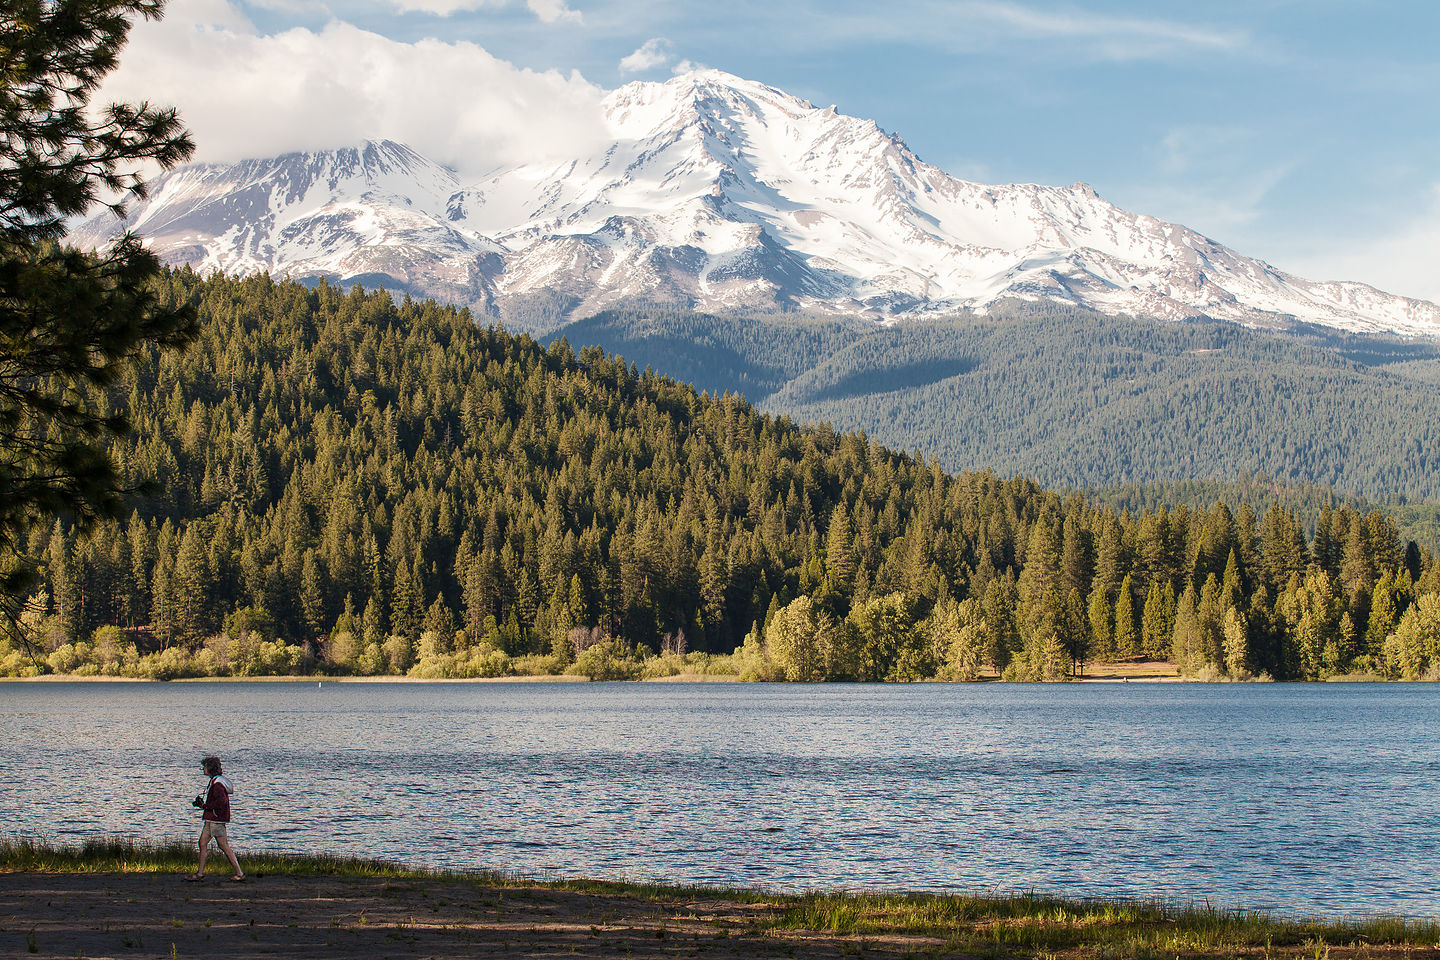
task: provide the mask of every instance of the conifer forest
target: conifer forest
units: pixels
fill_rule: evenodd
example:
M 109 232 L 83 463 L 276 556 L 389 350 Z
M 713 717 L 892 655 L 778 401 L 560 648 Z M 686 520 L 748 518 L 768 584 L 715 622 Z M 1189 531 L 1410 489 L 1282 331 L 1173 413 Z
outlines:
M 151 350 L 133 370 L 89 397 L 97 412 L 127 410 L 135 430 L 110 442 L 132 496 L 128 516 L 79 529 L 64 519 L 33 529 L 24 548 L 41 573 L 22 615 L 32 641 L 0 647 L 0 674 L 68 673 L 155 677 L 305 673 L 466 677 L 573 672 L 601 679 L 697 672 L 776 680 L 1069 679 L 1097 660 L 1173 660 L 1191 678 L 1293 680 L 1355 674 L 1404 680 L 1440 676 L 1440 563 L 1399 533 L 1389 512 L 1341 503 L 1307 519 L 1275 502 L 1121 508 L 1101 500 L 987 472 L 949 473 L 929 458 L 885 449 L 865 436 L 760 413 L 738 395 L 705 393 L 595 349 L 548 344 L 478 323 L 467 311 L 372 291 L 175 271 L 159 279 L 162 302 L 194 304 L 201 332 L 187 351 Z

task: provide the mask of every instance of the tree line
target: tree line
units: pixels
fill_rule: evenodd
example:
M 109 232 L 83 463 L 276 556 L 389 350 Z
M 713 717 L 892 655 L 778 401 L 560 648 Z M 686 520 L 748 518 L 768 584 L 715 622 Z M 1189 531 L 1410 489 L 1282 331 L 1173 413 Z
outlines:
M 1430 553 L 1400 539 L 1391 516 L 1346 505 L 1323 511 L 1312 534 L 1276 503 L 1259 515 L 1248 504 L 1126 510 L 986 472 L 948 473 L 935 461 L 886 449 L 864 435 L 760 413 L 734 394 L 706 394 L 594 348 L 580 350 L 478 325 L 467 311 L 363 289 L 195 275 L 178 269 L 153 284 L 160 307 L 194 309 L 199 336 L 186 352 L 145 348 L 138 364 L 85 396 L 97 417 L 126 412 L 135 429 L 110 441 L 109 453 L 127 488 L 160 491 L 135 498 L 128 517 L 79 529 L 64 520 L 32 528 L 21 548 L 41 574 L 23 615 L 40 653 L 0 649 L 0 670 L 150 675 L 302 672 L 463 675 L 574 670 L 604 677 L 696 665 L 760 678 L 890 680 L 998 675 L 1019 679 L 1064 679 L 1096 659 L 1173 657 L 1188 675 L 1304 679 L 1350 672 L 1421 678 L 1440 669 L 1440 571 Z

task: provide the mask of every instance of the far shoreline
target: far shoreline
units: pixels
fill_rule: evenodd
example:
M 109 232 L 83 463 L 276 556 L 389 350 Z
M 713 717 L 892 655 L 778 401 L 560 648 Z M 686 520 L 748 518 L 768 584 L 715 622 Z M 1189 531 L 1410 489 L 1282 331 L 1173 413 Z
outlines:
M 721 684 L 790 685 L 799 686 L 833 684 L 874 685 L 908 685 L 897 681 L 826 681 L 815 684 L 760 680 L 746 681 L 733 674 L 682 673 L 668 676 L 612 680 L 596 680 L 583 675 L 562 674 L 511 675 L 495 677 L 420 677 L 404 675 L 324 675 L 202 676 L 167 679 L 102 675 L 51 674 L 0 677 L 0 683 L 100 683 L 173 684 L 218 683 L 365 684 L 508 684 L 531 683 L 554 684 L 608 683 L 631 684 Z M 1164 661 L 1104 663 L 1086 674 L 1048 682 L 1043 685 L 1086 684 L 1210 684 L 1229 685 L 1238 682 L 1224 679 L 1209 680 L 1182 676 L 1174 664 Z M 1312 681 L 1272 681 L 1263 678 L 1260 682 L 1383 684 L 1408 682 L 1366 674 L 1343 674 Z M 1003 681 L 992 672 L 973 680 L 947 680 L 930 678 L 909 682 L 913 684 L 953 685 L 1011 683 L 1041 683 L 1037 681 Z

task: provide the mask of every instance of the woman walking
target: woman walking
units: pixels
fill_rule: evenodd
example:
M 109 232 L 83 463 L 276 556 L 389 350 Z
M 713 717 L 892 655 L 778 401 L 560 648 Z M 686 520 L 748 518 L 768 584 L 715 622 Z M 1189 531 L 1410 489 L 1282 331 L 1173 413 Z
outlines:
M 236 882 L 244 881 L 245 877 L 227 837 L 227 830 L 230 819 L 230 798 L 233 794 L 233 787 L 229 779 L 223 775 L 221 762 L 218 756 L 211 755 L 202 759 L 203 767 L 210 780 L 205 794 L 199 795 L 192 801 L 192 805 L 203 808 L 202 829 L 198 842 L 199 852 L 199 864 L 196 872 L 186 877 L 187 881 L 198 881 L 204 878 L 210 843 L 212 839 L 229 861 L 234 871 L 230 879 Z

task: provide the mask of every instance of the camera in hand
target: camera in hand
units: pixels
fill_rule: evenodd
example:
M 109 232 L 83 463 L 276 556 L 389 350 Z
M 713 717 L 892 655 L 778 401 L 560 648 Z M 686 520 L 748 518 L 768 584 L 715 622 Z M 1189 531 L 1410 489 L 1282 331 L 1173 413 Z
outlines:
M 197 795 L 191 802 L 192 807 L 200 808 L 204 806 L 204 801 L 202 797 Z

